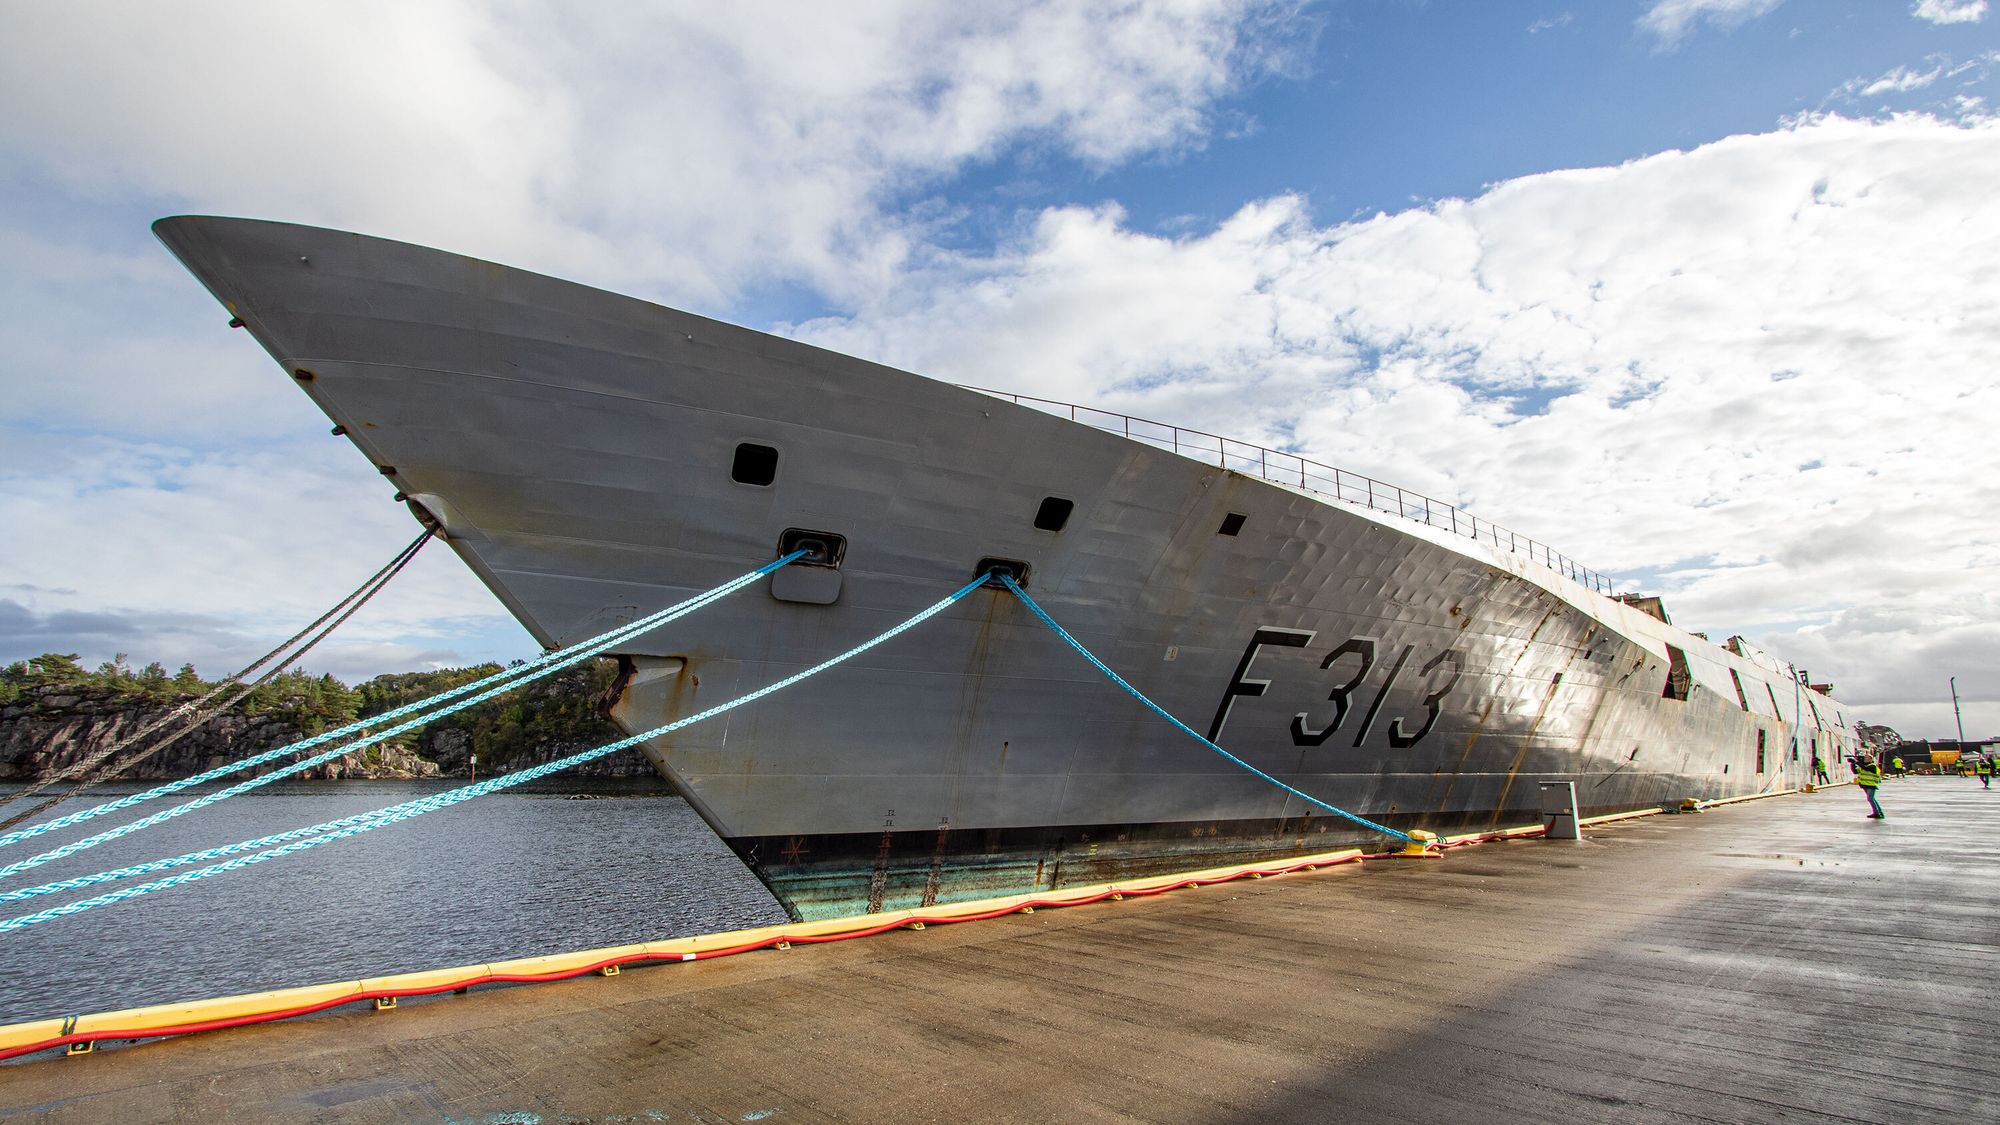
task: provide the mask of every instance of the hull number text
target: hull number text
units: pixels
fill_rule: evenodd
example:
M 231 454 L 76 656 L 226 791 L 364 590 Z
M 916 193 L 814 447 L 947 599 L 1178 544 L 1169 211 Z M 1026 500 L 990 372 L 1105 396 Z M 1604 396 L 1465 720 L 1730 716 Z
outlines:
M 1304 711 L 1294 715 L 1289 728 L 1295 746 L 1322 746 L 1341 730 L 1356 707 L 1356 699 L 1385 649 L 1377 638 L 1356 635 L 1334 647 L 1320 663 L 1320 669 L 1334 673 L 1336 681 L 1329 692 L 1330 713 L 1319 716 Z M 1393 717 L 1386 730 L 1391 747 L 1401 749 L 1413 746 L 1431 733 L 1439 718 L 1445 697 L 1458 685 L 1465 659 L 1457 650 L 1445 650 L 1425 661 L 1417 673 L 1428 690 L 1423 698 L 1424 714 L 1414 732 L 1408 729 L 1405 716 Z M 1209 742 L 1218 742 L 1235 701 L 1240 697 L 1262 697 L 1272 681 L 1250 677 L 1251 667 L 1263 646 L 1306 648 L 1316 636 L 1315 631 L 1261 626 L 1253 634 L 1218 707 L 1208 733 Z M 1416 646 L 1406 644 L 1394 657 L 1354 730 L 1352 746 L 1361 747 L 1375 726 L 1388 693 L 1412 661 Z

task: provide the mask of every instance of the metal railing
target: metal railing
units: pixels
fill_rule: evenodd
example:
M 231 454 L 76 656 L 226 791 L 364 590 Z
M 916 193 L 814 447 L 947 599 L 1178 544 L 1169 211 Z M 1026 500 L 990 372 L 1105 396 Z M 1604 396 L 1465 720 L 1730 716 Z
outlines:
M 961 384 L 965 388 L 1135 440 L 1222 468 L 1305 489 L 1347 504 L 1397 515 L 1523 555 L 1598 592 L 1611 596 L 1614 585 L 1607 576 L 1589 569 L 1541 543 L 1474 516 L 1457 507 L 1365 475 L 1316 462 L 1294 454 L 1191 429 L 1096 408 Z

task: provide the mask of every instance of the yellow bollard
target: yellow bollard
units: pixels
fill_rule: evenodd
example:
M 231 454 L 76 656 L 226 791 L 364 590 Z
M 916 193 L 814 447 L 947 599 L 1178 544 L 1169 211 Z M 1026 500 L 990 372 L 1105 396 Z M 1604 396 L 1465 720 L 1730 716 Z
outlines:
M 1401 851 L 1397 854 L 1399 858 L 1441 858 L 1441 853 L 1437 848 L 1438 836 L 1434 833 L 1419 829 L 1413 829 L 1408 834 L 1410 838 Z

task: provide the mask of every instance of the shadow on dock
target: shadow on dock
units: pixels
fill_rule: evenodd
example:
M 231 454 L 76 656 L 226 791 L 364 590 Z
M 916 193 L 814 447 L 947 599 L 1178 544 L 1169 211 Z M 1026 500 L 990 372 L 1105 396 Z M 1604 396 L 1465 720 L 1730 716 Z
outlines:
M 1515 841 L 1456 851 L 1441 860 L 1376 863 L 784 951 L 359 1011 L 0 1067 L 0 1121 L 292 1120 L 509 1122 L 746 1121 L 1558 1121 L 1884 1121 L 2000 1119 L 1991 1045 L 2000 1031 L 1991 982 L 2000 965 L 2000 795 L 1956 778 L 1893 781 L 1882 792 L 1891 820 L 1871 823 L 1852 788 L 1605 827 L 1584 842 Z

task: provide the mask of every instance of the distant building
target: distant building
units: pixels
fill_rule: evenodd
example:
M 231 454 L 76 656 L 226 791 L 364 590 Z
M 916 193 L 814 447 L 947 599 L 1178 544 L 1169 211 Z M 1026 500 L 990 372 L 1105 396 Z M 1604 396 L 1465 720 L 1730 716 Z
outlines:
M 1954 768 L 1963 755 L 1990 756 L 2000 753 L 2000 738 L 1989 738 L 1982 740 L 1935 740 L 1905 741 L 1889 752 L 1893 755 L 1900 755 L 1908 766 L 1924 762 L 1946 769 Z

